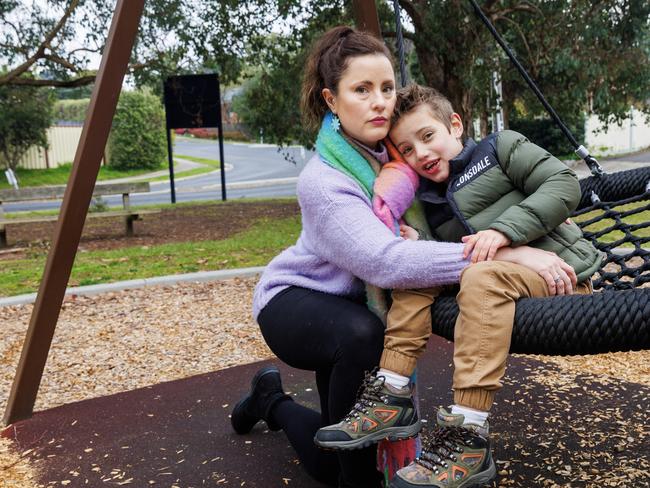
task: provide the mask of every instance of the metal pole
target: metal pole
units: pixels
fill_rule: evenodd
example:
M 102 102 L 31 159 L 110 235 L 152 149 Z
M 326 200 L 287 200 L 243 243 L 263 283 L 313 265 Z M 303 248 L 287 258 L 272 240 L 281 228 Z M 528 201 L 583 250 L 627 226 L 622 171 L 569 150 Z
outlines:
M 31 416 L 64 296 L 94 188 L 124 77 L 144 6 L 144 0 L 118 0 L 79 144 L 75 157 L 72 171 L 63 201 L 53 240 L 36 300 L 3 420 L 6 425 Z
M 223 124 L 222 117 L 221 104 L 220 83 L 217 78 L 217 86 L 218 108 L 218 136 L 219 142 L 220 164 L 221 187 L 222 189 L 222 201 L 226 201 L 226 190 L 225 167 L 224 155 L 223 138 Z
M 502 87 L 502 83 L 500 75 L 497 71 L 492 71 L 492 87 L 495 94 L 495 105 L 493 113 L 493 132 L 498 132 L 504 130 L 504 120 L 502 103 L 503 91 Z
M 168 157 L 168 161 L 170 181 L 170 187 L 171 203 L 174 204 L 176 203 L 175 182 L 174 176 L 173 157 L 173 150 L 171 140 L 171 130 L 168 124 L 166 125 L 167 139 Z

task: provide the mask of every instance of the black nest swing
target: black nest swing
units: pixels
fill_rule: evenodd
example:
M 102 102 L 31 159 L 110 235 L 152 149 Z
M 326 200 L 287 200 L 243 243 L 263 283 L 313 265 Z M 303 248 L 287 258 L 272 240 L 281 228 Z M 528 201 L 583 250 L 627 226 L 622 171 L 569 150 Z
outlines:
M 650 349 L 650 287 L 642 287 L 650 282 L 650 250 L 642 247 L 650 242 L 650 238 L 639 235 L 642 230 L 650 227 L 650 166 L 606 175 L 599 164 L 573 136 L 474 0 L 469 0 L 478 16 L 482 20 L 546 109 L 592 172 L 592 176 L 581 180 L 582 199 L 572 217 L 595 246 L 607 255 L 593 282 L 595 293 L 591 295 L 560 296 L 545 298 L 525 298 L 517 301 L 514 327 L 510 352 L 555 355 L 583 354 Z M 432 307 L 432 332 L 453 341 L 454 327 L 458 311 L 454 294 L 439 296 Z M 406 75 L 398 0 L 394 0 L 397 29 L 397 42 L 402 83 L 406 84 Z M 645 212 L 647 216 L 646 221 L 639 224 L 629 224 L 625 219 Z

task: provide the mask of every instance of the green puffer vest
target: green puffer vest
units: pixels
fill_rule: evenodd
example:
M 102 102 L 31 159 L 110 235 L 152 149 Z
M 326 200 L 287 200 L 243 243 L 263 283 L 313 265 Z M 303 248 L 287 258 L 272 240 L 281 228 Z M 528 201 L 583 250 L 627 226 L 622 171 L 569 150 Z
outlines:
M 443 241 L 459 242 L 462 236 L 486 229 L 495 229 L 510 238 L 513 246 L 525 244 L 555 253 L 573 267 L 580 283 L 589 278 L 601 267 L 602 255 L 582 235 L 580 228 L 574 223 L 564 222 L 579 203 L 580 188 L 576 175 L 563 163 L 538 146 L 530 142 L 521 134 L 508 130 L 490 135 L 479 142 L 468 139 L 459 155 L 450 162 L 450 177 L 446 188 L 424 179 L 417 195 L 424 204 L 428 222 L 435 237 Z

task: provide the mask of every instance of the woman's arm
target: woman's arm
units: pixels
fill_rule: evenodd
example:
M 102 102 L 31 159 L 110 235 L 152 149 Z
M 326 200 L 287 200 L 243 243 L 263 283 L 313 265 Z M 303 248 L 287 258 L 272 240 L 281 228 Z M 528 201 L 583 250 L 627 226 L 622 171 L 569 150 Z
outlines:
M 322 258 L 350 272 L 364 281 L 383 288 L 420 288 L 458 282 L 461 272 L 470 262 L 462 257 L 463 245 L 459 243 L 449 243 L 406 240 L 394 235 L 373 213 L 368 198 L 346 175 L 323 169 L 321 173 L 299 185 L 299 191 L 306 241 L 311 243 L 314 252 Z
M 496 260 L 511 262 L 525 266 L 538 273 L 546 281 L 550 295 L 571 295 L 577 284 L 577 278 L 574 269 L 568 264 L 554 253 L 527 246 L 520 246 L 516 248 L 505 247 L 498 250 L 495 257 Z

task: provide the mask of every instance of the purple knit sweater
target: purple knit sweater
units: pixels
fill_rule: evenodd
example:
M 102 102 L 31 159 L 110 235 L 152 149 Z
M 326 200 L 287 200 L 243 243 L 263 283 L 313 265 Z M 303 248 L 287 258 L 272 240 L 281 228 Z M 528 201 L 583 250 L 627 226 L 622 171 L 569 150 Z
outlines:
M 421 288 L 458 282 L 461 272 L 470 262 L 462 258 L 463 244 L 426 241 L 410 241 L 394 235 L 374 214 L 369 200 L 355 181 L 340 171 L 331 167 L 315 155 L 307 164 L 299 176 L 297 191 L 302 217 L 302 231 L 297 242 L 274 258 L 266 268 L 255 290 L 253 304 L 253 314 L 255 319 L 271 298 L 284 289 L 292 285 L 342 296 L 358 296 L 364 292 L 364 281 L 385 289 L 400 289 Z

